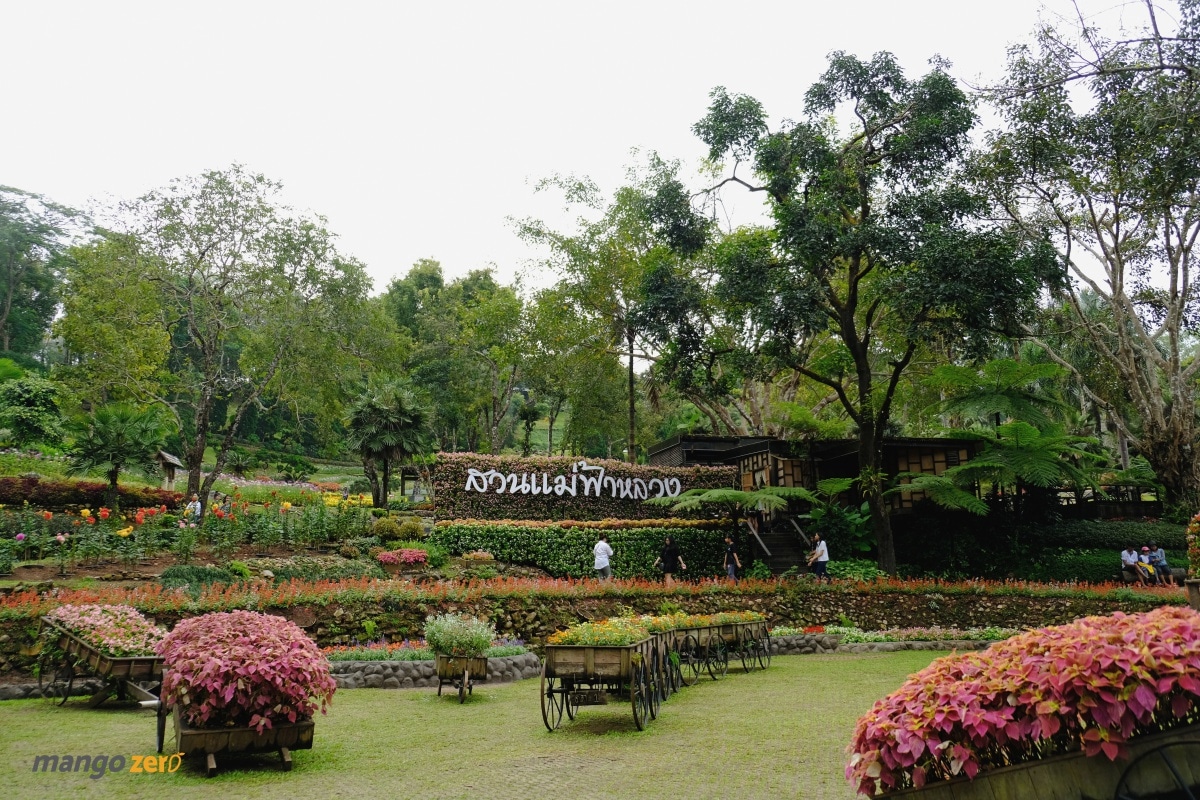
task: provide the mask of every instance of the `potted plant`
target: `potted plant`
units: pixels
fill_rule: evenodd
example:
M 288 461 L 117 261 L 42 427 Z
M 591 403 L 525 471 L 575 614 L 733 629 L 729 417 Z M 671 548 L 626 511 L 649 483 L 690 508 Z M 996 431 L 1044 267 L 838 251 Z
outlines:
M 77 669 L 83 669 L 95 673 L 103 682 L 103 686 L 91 697 L 90 703 L 94 708 L 114 693 L 123 699 L 133 684 L 134 694 L 144 699 L 152 697 L 147 691 L 146 684 L 156 683 L 162 672 L 162 660 L 154 650 L 167 633 L 130 606 L 89 604 L 81 605 L 66 604 L 51 610 L 41 619 L 42 641 L 38 669 L 39 684 L 43 693 L 66 700 L 70 693 Z
M 845 773 L 861 793 L 918 793 L 931 800 L 1002 796 L 1049 797 L 1112 796 L 1125 766 L 1115 761 L 1177 739 L 1195 735 L 1200 721 L 1200 613 L 1184 607 L 1162 607 L 1148 613 L 1084 618 L 1067 625 L 1028 631 L 981 651 L 953 655 L 934 661 L 859 720 L 849 751 L 852 755 Z
M 1190 521 L 1186 533 L 1188 564 L 1188 573 L 1185 583 L 1190 606 L 1194 609 L 1200 611 L 1200 514 L 1196 514 Z
M 467 694 L 472 692 L 472 681 L 485 681 L 487 676 L 487 658 L 485 654 L 496 637 L 496 630 L 493 624 L 473 617 L 455 613 L 436 615 L 426 618 L 425 637 L 427 645 L 436 655 L 436 667 L 439 680 L 439 696 L 444 682 L 452 683 L 458 690 L 460 702 L 464 701 Z
M 156 648 L 164 660 L 163 701 L 173 706 L 178 753 L 206 755 L 209 776 L 216 774 L 215 753 L 279 751 L 285 770 L 291 768 L 290 749 L 311 749 L 313 738 L 313 713 L 327 711 L 336 687 L 328 662 L 316 644 L 295 623 L 281 617 L 246 611 L 212 613 L 181 621 Z

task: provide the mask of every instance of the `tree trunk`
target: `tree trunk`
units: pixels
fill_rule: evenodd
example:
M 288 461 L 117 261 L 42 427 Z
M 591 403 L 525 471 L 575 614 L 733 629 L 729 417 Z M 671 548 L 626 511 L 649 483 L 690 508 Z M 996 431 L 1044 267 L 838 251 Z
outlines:
M 109 470 L 108 475 L 109 483 L 105 493 L 105 505 L 115 513 L 119 510 L 119 489 L 118 482 L 120 465 L 116 465 L 113 469 Z
M 897 570 L 896 554 L 887 501 L 883 494 L 883 470 L 882 437 L 877 437 L 871 424 L 859 426 L 859 440 L 860 490 L 868 507 L 877 544 L 879 568 L 890 575 L 895 575 Z
M 362 461 L 365 476 L 370 484 L 372 496 L 372 506 L 376 508 L 386 507 L 386 503 L 381 503 L 381 491 L 379 477 L 372 459 L 363 458 Z
M 390 489 L 391 471 L 391 459 L 381 459 L 382 464 L 381 497 L 382 503 L 379 507 L 386 509 L 388 506 L 388 502 Z
M 634 355 L 634 337 L 632 331 L 627 334 L 628 352 L 628 435 L 627 442 L 629 463 L 637 463 L 637 456 L 635 435 L 636 421 Z

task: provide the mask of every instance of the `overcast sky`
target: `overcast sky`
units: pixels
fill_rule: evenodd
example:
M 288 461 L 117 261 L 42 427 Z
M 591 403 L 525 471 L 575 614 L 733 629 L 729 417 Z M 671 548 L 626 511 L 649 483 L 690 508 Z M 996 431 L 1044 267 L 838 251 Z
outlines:
M 954 76 L 971 81 L 999 76 L 1007 45 L 1028 39 L 1039 17 L 1039 0 L 976 3 L 946 0 L 671 2 L 362 2 L 66 2 L 9 0 L 1 5 L 0 183 L 35 192 L 70 206 L 133 196 L 178 177 L 239 162 L 284 183 L 288 203 L 326 215 L 343 251 L 366 262 L 378 292 L 422 257 L 438 258 L 451 278 L 490 264 L 509 281 L 536 256 L 514 234 L 507 217 L 561 218 L 561 202 L 533 191 L 535 181 L 557 172 L 592 176 L 607 193 L 619 185 L 637 147 L 696 166 L 704 151 L 689 129 L 705 112 L 709 90 L 718 85 L 759 98 L 774 119 L 801 117 L 803 92 L 823 69 L 827 53 L 841 49 L 863 57 L 889 49 L 914 76 L 934 53 L 952 60 Z M 1086 13 L 1106 11 L 1122 3 L 1079 0 Z M 749 219 L 760 201 L 747 198 L 735 212 Z M 1049 16 L 1071 9 L 1063 0 L 1048 0 Z

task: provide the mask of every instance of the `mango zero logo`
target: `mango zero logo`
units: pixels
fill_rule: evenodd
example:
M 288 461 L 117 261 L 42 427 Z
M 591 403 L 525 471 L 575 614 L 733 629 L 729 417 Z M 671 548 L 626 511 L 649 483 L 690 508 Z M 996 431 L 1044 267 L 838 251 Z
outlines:
M 171 755 L 132 755 L 128 759 L 123 755 L 39 755 L 34 757 L 32 771 L 37 772 L 68 773 L 85 772 L 90 779 L 98 779 L 109 773 L 123 772 L 129 763 L 128 773 L 149 774 L 174 773 L 181 767 L 183 752 Z

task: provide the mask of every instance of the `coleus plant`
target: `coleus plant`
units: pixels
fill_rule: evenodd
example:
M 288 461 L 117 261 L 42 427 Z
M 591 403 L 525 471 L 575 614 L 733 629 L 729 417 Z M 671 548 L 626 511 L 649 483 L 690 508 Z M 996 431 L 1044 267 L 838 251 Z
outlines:
M 67 604 L 57 607 L 46 614 L 47 621 L 69 631 L 98 651 L 112 657 L 133 657 L 154 655 L 156 645 L 163 639 L 166 631 L 156 626 L 134 608 L 123 605 L 102 605 L 98 604 L 78 605 Z
M 1066 625 L 1027 631 L 982 651 L 943 657 L 911 677 L 900 689 L 877 703 L 857 724 L 845 773 L 863 795 L 917 786 L 962 775 L 974 778 L 980 771 L 1083 749 L 1086 755 L 1118 759 L 1134 736 L 1200 722 L 1200 613 L 1186 608 L 1163 607 L 1142 614 L 1087 617 Z
M 207 614 L 181 621 L 156 648 L 164 660 L 163 699 L 179 704 L 186 723 L 198 728 L 249 727 L 261 732 L 283 722 L 291 723 L 310 718 L 316 710 L 326 713 L 336 687 L 327 660 L 318 647 L 296 624 L 281 617 L 246 611 L 236 611 Z

